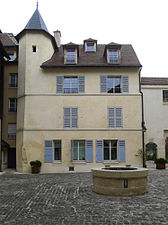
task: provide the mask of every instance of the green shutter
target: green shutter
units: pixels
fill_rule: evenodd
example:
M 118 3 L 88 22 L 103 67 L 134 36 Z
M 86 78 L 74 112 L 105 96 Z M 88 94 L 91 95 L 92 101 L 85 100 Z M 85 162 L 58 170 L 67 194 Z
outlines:
M 107 93 L 107 76 L 105 75 L 101 75 L 100 78 L 100 93 Z

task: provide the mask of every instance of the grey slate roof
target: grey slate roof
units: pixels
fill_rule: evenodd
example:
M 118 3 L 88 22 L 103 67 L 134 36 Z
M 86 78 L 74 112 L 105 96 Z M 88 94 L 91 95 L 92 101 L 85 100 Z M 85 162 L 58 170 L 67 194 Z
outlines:
M 73 65 L 64 64 L 64 59 L 63 46 L 62 44 L 58 51 L 56 51 L 50 59 L 42 64 L 41 67 L 44 68 L 49 68 L 68 67 L 119 67 L 141 67 L 141 65 L 133 48 L 132 45 L 121 45 L 121 61 L 119 65 L 117 64 L 108 64 L 106 59 L 104 55 L 104 52 L 106 45 L 102 44 L 98 44 L 96 52 L 92 52 L 90 53 L 84 51 L 83 45 L 79 45 L 79 52 L 78 63 Z
M 18 43 L 16 39 L 12 33 L 0 33 L 0 40 L 2 43 L 4 47 L 13 47 L 18 46 Z
M 144 85 L 168 85 L 168 78 L 164 77 L 165 78 L 161 77 L 142 77 L 141 80 L 141 84 Z
M 24 29 L 27 30 L 43 30 L 47 32 L 48 34 L 49 32 L 42 18 L 38 9 L 39 8 L 37 8 L 27 24 Z

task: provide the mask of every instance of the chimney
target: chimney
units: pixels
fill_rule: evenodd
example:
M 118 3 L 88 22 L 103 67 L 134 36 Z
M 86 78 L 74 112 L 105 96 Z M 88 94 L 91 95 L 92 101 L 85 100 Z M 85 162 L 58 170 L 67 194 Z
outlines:
M 61 32 L 59 30 L 55 30 L 57 31 L 54 31 L 54 36 L 56 43 L 58 47 L 59 48 L 61 44 Z

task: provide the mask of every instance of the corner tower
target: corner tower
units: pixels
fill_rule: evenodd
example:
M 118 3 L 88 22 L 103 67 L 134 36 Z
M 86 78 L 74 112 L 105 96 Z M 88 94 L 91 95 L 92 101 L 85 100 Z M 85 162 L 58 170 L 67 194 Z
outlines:
M 49 91 L 44 84 L 46 80 L 45 75 L 40 66 L 44 62 L 50 58 L 53 54 L 57 48 L 57 46 L 54 38 L 49 32 L 40 13 L 37 4 L 37 8 L 23 30 L 16 36 L 19 42 L 19 46 L 18 83 L 18 101 L 17 124 L 17 170 L 22 172 L 26 171 L 27 163 L 28 163 L 27 156 L 29 153 L 27 147 L 25 147 L 26 140 L 26 136 L 25 132 L 28 128 L 29 120 L 33 121 L 33 117 L 31 119 L 26 111 L 27 108 L 32 107 L 33 111 L 33 106 L 28 104 L 31 102 L 31 96 L 45 92 L 49 93 Z

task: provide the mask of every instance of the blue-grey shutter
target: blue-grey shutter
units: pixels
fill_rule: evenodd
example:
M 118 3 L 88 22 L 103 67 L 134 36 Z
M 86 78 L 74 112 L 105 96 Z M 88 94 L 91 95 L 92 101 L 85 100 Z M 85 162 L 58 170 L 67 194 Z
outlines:
M 118 140 L 118 161 L 121 162 L 125 162 L 126 160 L 126 149 L 125 140 Z
M 129 93 L 129 79 L 128 75 L 123 75 L 121 80 L 122 82 L 122 93 Z
M 71 140 L 71 160 L 73 163 L 74 155 L 74 140 Z
M 86 162 L 93 162 L 93 140 L 86 140 L 85 143 L 85 154 Z
M 100 92 L 103 93 L 107 93 L 107 76 L 105 75 L 101 75 L 100 78 Z
M 78 93 L 85 93 L 85 76 L 80 76 L 82 75 L 78 76 Z
M 56 79 L 56 93 L 60 94 L 63 93 L 63 88 L 64 76 L 57 76 Z
M 77 107 L 73 107 L 72 109 L 71 107 L 71 128 L 77 128 L 78 126 L 78 108 Z
M 45 155 L 44 160 L 45 163 L 49 163 L 53 162 L 53 141 L 51 140 L 45 140 L 45 147 L 44 151 Z
M 71 108 L 69 107 L 64 107 L 64 128 L 70 128 L 71 126 L 70 118 L 71 116 Z
M 103 140 L 96 140 L 96 162 L 103 162 L 104 161 L 104 157 L 103 144 Z
M 108 107 L 108 127 L 110 128 L 114 128 L 115 126 L 115 107 Z
M 115 116 L 116 128 L 122 128 L 123 124 L 122 126 L 122 107 L 116 107 L 115 110 Z

